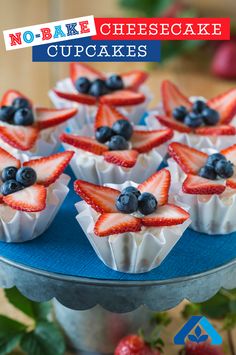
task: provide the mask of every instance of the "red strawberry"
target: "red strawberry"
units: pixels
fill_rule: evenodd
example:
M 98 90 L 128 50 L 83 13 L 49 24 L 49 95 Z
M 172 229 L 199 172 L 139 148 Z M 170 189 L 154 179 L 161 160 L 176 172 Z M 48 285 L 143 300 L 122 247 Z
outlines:
M 0 138 L 7 143 L 13 147 L 24 151 L 29 150 L 33 147 L 37 139 L 38 135 L 38 129 L 34 127 L 28 126 L 26 127 L 22 126 L 18 126 L 9 125 L 5 126 L 0 126 Z
M 124 167 L 129 168 L 133 167 L 136 163 L 138 155 L 138 152 L 135 150 L 124 150 L 122 151 L 108 151 L 104 153 L 103 154 L 106 161 L 113 164 Z
M 19 168 L 20 168 L 21 164 L 20 160 L 17 159 L 7 152 L 7 151 L 2 148 L 0 148 L 0 172 L 2 172 L 2 171 L 5 167 L 12 166 Z
M 93 138 L 91 137 L 81 136 L 71 135 L 73 134 L 62 133 L 60 137 L 60 140 L 65 143 L 73 146 L 80 149 L 93 153 L 97 155 L 101 155 L 108 150 L 107 146 L 98 142 Z
M 96 185 L 82 180 L 76 180 L 74 184 L 74 188 L 76 193 L 88 204 L 99 213 L 107 213 L 118 212 L 115 205 L 116 199 L 120 193 L 118 190 L 108 187 Z
M 104 103 L 116 106 L 124 106 L 135 105 L 140 104 L 145 101 L 145 96 L 141 93 L 135 92 L 128 90 L 117 90 L 119 91 L 114 91 L 113 93 L 105 95 L 100 97 L 99 102 Z
M 55 89 L 53 89 L 53 90 L 58 97 L 71 101 L 74 101 L 83 104 L 92 105 L 96 105 L 96 98 L 90 95 L 78 93 L 71 93 L 65 92 Z
M 208 155 L 193 148 L 187 146 L 187 145 L 180 143 L 174 142 L 170 144 L 168 149 L 171 156 L 180 166 L 185 173 L 188 174 L 197 174 L 200 169 L 200 168 L 204 166 L 208 157 Z
M 14 209 L 27 212 L 35 212 L 42 211 L 46 206 L 46 197 L 47 193 L 45 187 L 41 185 L 39 185 L 35 184 L 31 186 L 17 192 L 7 195 L 3 197 L 3 202 L 5 203 Z
M 124 86 L 126 89 L 137 90 L 139 87 L 141 85 L 147 80 L 148 76 L 148 75 L 146 72 L 138 70 L 134 70 L 129 72 L 121 74 L 121 76 L 123 80 Z
M 196 134 L 203 135 L 213 136 L 226 135 L 235 135 L 236 131 L 235 127 L 227 125 L 218 125 L 220 126 L 206 127 L 201 127 L 196 129 L 195 132 Z
M 153 149 L 154 148 L 159 146 L 167 141 L 172 138 L 174 132 L 170 129 L 164 129 L 162 130 L 154 130 L 150 131 L 146 130 L 135 130 L 131 138 L 132 148 L 137 150 L 140 153 L 145 153 Z
M 214 346 L 212 345 L 208 342 L 199 343 L 187 342 L 185 348 L 185 355 L 223 355 L 225 354 L 222 347 L 220 346 Z
M 32 101 L 29 99 L 24 95 L 20 92 L 15 90 L 9 90 L 5 92 L 1 101 L 1 106 L 10 106 L 14 100 L 15 99 L 20 97 L 22 98 L 26 98 L 31 104 L 32 106 Z
M 159 206 L 166 204 L 168 201 L 168 196 L 171 178 L 170 173 L 167 169 L 162 169 L 148 178 L 147 180 L 138 186 L 138 189 L 142 192 L 148 192 L 153 194 L 156 198 Z
M 236 58 L 236 46 L 235 41 L 231 40 L 232 41 L 228 41 L 221 43 L 217 49 L 215 54 L 213 60 L 211 68 L 213 74 L 221 78 L 228 79 L 232 79 L 230 80 L 236 79 L 236 70 L 235 66 Z
M 166 116 L 161 116 L 159 115 L 155 117 L 159 120 L 159 122 L 165 126 L 173 129 L 174 130 L 178 130 L 176 131 L 189 133 L 193 130 L 191 128 L 187 126 L 182 123 L 171 118 Z
M 62 173 L 66 167 L 69 163 L 74 153 L 75 152 L 69 151 L 59 153 L 55 154 L 48 157 L 43 157 L 38 159 L 34 159 L 24 163 L 23 165 L 32 167 L 35 171 L 37 175 L 37 183 L 41 184 L 45 186 L 48 186 L 55 182 Z
M 227 160 L 231 161 L 235 166 L 236 164 L 236 144 L 230 147 L 223 150 L 221 152 L 227 159 Z M 227 183 L 226 181 L 227 186 L 228 186 L 234 189 L 236 188 L 236 180 L 235 176 L 230 177 L 232 178 L 227 179 Z
M 94 227 L 94 231 L 97 236 L 103 237 L 116 234 L 120 234 L 128 232 L 137 232 L 141 230 L 141 219 L 136 218 L 129 214 L 117 213 L 105 213 L 100 216 L 96 222 Z
M 122 339 L 121 340 L 115 350 L 114 355 L 160 355 L 160 354 L 159 350 L 150 348 L 145 342 L 142 337 L 139 336 L 134 334 L 132 334 L 127 336 Z
M 181 224 L 185 222 L 190 216 L 188 212 L 177 206 L 169 204 L 165 205 L 157 208 L 156 212 L 153 213 L 142 218 L 142 224 L 145 226 L 155 226 L 159 227 L 164 226 L 171 226 Z
M 171 116 L 174 108 L 179 106 L 182 105 L 189 109 L 192 107 L 192 103 L 188 100 L 188 98 L 181 93 L 175 84 L 174 84 L 168 80 L 164 80 L 162 83 L 161 90 L 163 104 L 165 112 L 167 115 Z
M 121 114 L 118 110 L 111 106 L 104 104 L 99 104 L 95 119 L 95 129 L 96 129 L 102 126 L 107 126 L 112 127 L 112 126 L 116 121 L 121 119 L 126 120 L 127 120 L 127 118 Z
M 39 129 L 45 129 L 53 126 L 58 125 L 64 122 L 72 117 L 77 113 L 77 109 L 76 108 L 66 109 L 56 109 L 40 108 L 36 108 L 36 116 L 37 120 L 36 124 Z
M 224 124 L 228 124 L 232 120 L 236 113 L 236 89 L 234 88 L 230 90 L 211 99 L 206 103 L 212 108 L 216 110 L 220 113 L 220 123 Z
M 100 79 L 104 79 L 105 78 L 103 74 L 92 67 L 84 63 L 71 63 L 70 66 L 70 76 L 73 82 L 75 83 L 76 80 L 80 77 L 86 77 L 90 80 L 94 80 L 100 78 Z
M 188 175 L 184 182 L 182 187 L 183 191 L 184 192 L 190 194 L 209 195 L 216 194 L 220 194 L 224 191 L 226 187 L 223 183 L 223 181 L 211 180 L 195 175 Z

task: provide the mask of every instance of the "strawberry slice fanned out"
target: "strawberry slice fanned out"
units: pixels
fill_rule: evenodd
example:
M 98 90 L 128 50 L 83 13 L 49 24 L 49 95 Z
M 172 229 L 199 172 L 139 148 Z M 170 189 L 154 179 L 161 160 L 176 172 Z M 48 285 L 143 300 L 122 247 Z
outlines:
M 53 126 L 58 125 L 64 122 L 72 117 L 77 113 L 77 109 L 75 108 L 65 109 L 61 109 L 41 108 L 37 108 L 35 109 L 36 117 L 36 124 L 39 129 L 45 129 Z
M 137 90 L 139 87 L 141 85 L 147 80 L 148 76 L 149 75 L 145 72 L 140 70 L 134 70 L 129 72 L 121 74 L 121 76 L 123 80 L 124 86 L 126 89 Z
M 0 138 L 7 143 L 13 147 L 24 151 L 30 150 L 34 145 L 37 139 L 38 135 L 38 129 L 34 127 L 30 126 L 25 127 L 23 126 L 19 126 L 8 125 L 4 126 L 0 126 Z
M 185 222 L 190 216 L 188 212 L 187 212 L 181 208 L 175 205 L 170 204 L 166 204 L 165 206 L 158 207 L 156 211 L 156 212 L 153 213 L 142 218 L 142 224 L 145 226 L 155 226 L 159 227 L 164 226 L 171 226 L 181 224 Z
M 227 125 L 215 125 L 217 126 L 205 127 L 207 126 L 198 128 L 195 131 L 196 134 L 203 135 L 211 136 L 228 135 L 235 135 L 236 131 L 235 127 Z
M 224 180 L 212 180 L 208 179 L 195 175 L 188 175 L 184 182 L 183 183 L 183 187 L 182 185 L 183 192 L 190 194 L 209 195 L 216 194 L 220 194 L 224 191 L 226 187 L 224 183 Z
M 14 209 L 27 212 L 38 212 L 43 210 L 46 206 L 46 198 L 47 192 L 45 186 L 35 184 L 31 186 L 17 192 L 7 195 L 3 197 L 3 202 L 5 203 Z
M 96 222 L 94 227 L 94 231 L 97 236 L 102 237 L 118 234 L 132 232 L 137 232 L 141 230 L 141 219 L 136 218 L 131 215 L 127 214 L 117 213 L 105 213 L 100 216 Z
M 143 103 L 145 101 L 145 97 L 144 94 L 128 90 L 117 90 L 112 93 L 108 94 L 105 95 L 100 97 L 99 100 L 101 103 L 105 103 L 110 105 L 119 106 L 127 106 L 139 104 Z
M 174 130 L 178 130 L 176 131 L 189 133 L 193 130 L 191 128 L 178 121 L 175 120 L 167 116 L 166 116 L 159 115 L 155 117 L 159 120 L 159 122 L 165 126 L 173 129 Z
M 60 140 L 65 143 L 71 145 L 75 147 L 97 155 L 101 155 L 108 150 L 108 147 L 104 144 L 97 142 L 94 138 L 85 136 L 79 136 L 65 133 L 61 133 Z
M 74 184 L 74 189 L 77 194 L 88 204 L 96 211 L 99 213 L 116 213 L 117 211 L 115 204 L 116 200 L 120 193 L 118 190 L 108 187 L 96 185 L 82 180 L 76 180 Z
M 122 119 L 123 120 L 127 120 L 127 118 L 119 112 L 116 108 L 106 104 L 99 104 L 95 119 L 95 129 L 100 128 L 98 127 L 105 126 L 112 127 L 113 124 L 117 121 Z
M 108 151 L 104 153 L 103 154 L 106 161 L 113 164 L 124 167 L 129 168 L 133 167 L 136 163 L 138 155 L 138 152 L 134 150 L 123 150 L 121 151 Z
M 172 116 L 172 113 L 173 109 L 177 107 L 182 105 L 189 109 L 192 107 L 192 103 L 189 101 L 187 97 L 182 94 L 175 84 L 174 84 L 168 80 L 164 80 L 162 83 L 161 90 L 163 104 L 165 112 L 167 115 Z
M 148 192 L 154 195 L 156 198 L 158 202 L 158 206 L 162 206 L 168 202 L 168 196 L 171 178 L 170 173 L 167 169 L 162 169 L 150 177 L 144 182 L 138 186 L 138 189 L 142 192 Z
M 103 74 L 92 67 L 84 63 L 71 63 L 70 66 L 70 76 L 73 82 L 75 83 L 77 79 L 81 77 L 85 77 L 92 81 L 99 78 L 100 79 L 105 79 L 105 77 Z
M 212 108 L 218 111 L 220 115 L 220 123 L 225 124 L 226 124 L 230 123 L 236 113 L 236 89 L 234 88 L 209 100 L 208 100 L 207 104 Z
M 208 157 L 209 156 L 205 153 L 201 152 L 184 144 L 176 142 L 174 142 L 170 144 L 168 149 L 171 156 L 180 166 L 185 173 L 188 174 L 196 174 L 199 172 L 200 168 L 204 166 Z
M 140 153 L 144 153 L 149 151 L 154 148 L 159 146 L 167 141 L 172 138 L 174 132 L 170 129 L 164 129 L 162 130 L 154 130 L 150 131 L 146 130 L 135 130 L 133 133 L 131 138 L 132 148 L 135 149 Z
M 223 154 L 225 156 L 227 160 L 231 161 L 234 165 L 234 170 L 236 166 L 236 144 L 235 144 L 231 146 L 230 147 L 223 150 L 221 150 L 221 154 Z M 236 189 L 236 175 L 234 172 L 234 175 L 232 177 L 228 178 L 226 184 L 231 188 Z
M 10 166 L 15 166 L 13 167 L 19 168 L 21 166 L 21 162 L 10 154 L 5 150 L 2 148 L 0 148 L 0 173 L 1 173 L 3 169 Z
M 83 104 L 90 105 L 96 105 L 96 98 L 90 95 L 78 93 L 66 92 L 55 89 L 53 89 L 53 90 L 58 97 L 71 101 L 72 101 Z
M 22 165 L 27 166 L 29 166 L 34 169 L 37 175 L 37 183 L 46 186 L 48 186 L 55 182 L 64 170 L 69 163 L 74 153 L 75 152 L 69 151 L 59 153 L 55 154 L 48 157 L 43 157 L 38 159 L 34 159 L 26 162 Z
M 28 100 L 31 104 L 32 106 L 32 101 L 27 97 L 20 92 L 16 90 L 9 90 L 5 92 L 1 101 L 1 106 L 9 106 L 13 104 L 14 99 L 21 97 L 19 98 L 24 98 Z

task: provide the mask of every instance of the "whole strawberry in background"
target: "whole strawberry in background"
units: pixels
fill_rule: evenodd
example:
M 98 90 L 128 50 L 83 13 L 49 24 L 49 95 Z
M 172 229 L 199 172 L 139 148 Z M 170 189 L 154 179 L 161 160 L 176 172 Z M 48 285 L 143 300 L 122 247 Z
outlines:
M 186 346 L 185 347 L 181 353 L 183 355 L 224 355 L 225 353 L 222 346 L 213 346 L 208 342 L 199 343 L 187 342 Z
M 217 48 L 213 58 L 211 69 L 213 74 L 218 77 L 230 80 L 232 80 L 236 79 L 236 44 L 235 39 L 233 40 L 221 43 Z

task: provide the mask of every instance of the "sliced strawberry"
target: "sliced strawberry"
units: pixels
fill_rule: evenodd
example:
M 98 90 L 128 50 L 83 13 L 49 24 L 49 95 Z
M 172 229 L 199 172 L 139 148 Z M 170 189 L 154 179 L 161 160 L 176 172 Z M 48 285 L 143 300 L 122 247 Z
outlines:
M 222 154 L 235 165 L 236 165 L 236 144 L 233 145 L 225 149 L 221 150 L 221 154 Z
M 220 122 L 224 124 L 228 124 L 233 118 L 236 113 L 236 89 L 234 88 L 209 100 L 207 103 L 210 107 L 216 110 L 220 113 Z
M 30 126 L 18 126 L 9 125 L 5 126 L 0 126 L 0 138 L 13 147 L 24 151 L 29 150 L 33 147 L 37 139 L 39 133 L 37 128 Z
M 27 212 L 35 212 L 42 211 L 46 206 L 46 198 L 47 192 L 45 186 L 35 184 L 31 186 L 17 192 L 4 196 L 3 199 L 4 203 L 5 203 L 14 209 Z
M 137 232 L 141 230 L 141 219 L 136 218 L 131 215 L 127 214 L 117 213 L 105 213 L 100 216 L 96 222 L 94 227 L 94 231 L 97 236 L 103 237 L 116 234 L 120 234 L 130 232 Z
M 75 83 L 76 80 L 80 77 L 85 77 L 92 81 L 99 78 L 101 79 L 105 79 L 105 77 L 103 74 L 87 64 L 83 63 L 71 63 L 70 66 L 70 76 L 73 82 Z
M 181 224 L 185 222 L 190 216 L 188 212 L 187 212 L 183 209 L 175 205 L 170 204 L 166 204 L 166 205 L 157 208 L 157 210 L 153 213 L 142 218 L 142 224 L 145 226 L 155 226 L 159 227 L 164 226 L 171 226 Z
M 55 89 L 53 90 L 58 97 L 71 101 L 72 101 L 83 104 L 92 105 L 96 105 L 96 98 L 90 95 L 78 93 L 65 92 Z
M 190 194 L 196 194 L 205 195 L 220 194 L 224 191 L 226 187 L 223 180 L 211 180 L 195 175 L 188 175 L 184 182 L 183 183 L 183 187 L 182 185 L 183 192 Z
M 76 108 L 64 109 L 57 109 L 41 108 L 37 108 L 35 109 L 36 115 L 36 120 L 37 120 L 36 124 L 39 129 L 45 129 L 53 126 L 58 125 L 64 122 L 72 117 L 77 113 L 77 109 Z
M 220 126 L 203 127 L 197 128 L 195 131 L 196 134 L 203 135 L 215 136 L 224 135 L 234 135 L 236 134 L 236 130 L 235 127 L 227 125 L 218 125 Z
M 107 126 L 112 127 L 112 125 L 118 120 L 122 120 L 120 119 L 127 120 L 127 118 L 118 111 L 115 107 L 105 104 L 99 104 L 95 119 L 95 129 L 96 129 L 102 126 Z
M 45 186 L 48 186 L 55 182 L 62 173 L 66 167 L 69 163 L 74 153 L 74 152 L 70 151 L 67 151 L 59 153 L 50 156 L 32 160 L 26 162 L 22 165 L 32 167 L 35 171 L 37 175 L 37 183 L 41 184 Z
M 227 186 L 233 189 L 236 189 L 236 176 L 232 176 L 232 177 L 227 179 L 226 184 Z
M 120 193 L 118 190 L 108 187 L 96 185 L 82 180 L 76 180 L 74 184 L 74 189 L 77 194 L 88 204 L 96 211 L 99 213 L 108 213 L 117 212 L 116 205 L 115 207 L 116 199 Z
M 123 80 L 124 86 L 126 89 L 137 90 L 139 87 L 141 85 L 146 81 L 148 77 L 148 73 L 140 70 L 134 70 L 129 72 L 121 74 L 121 76 Z
M 192 107 L 192 103 L 189 101 L 187 97 L 182 94 L 175 84 L 174 84 L 168 80 L 164 80 L 162 83 L 161 90 L 163 104 L 165 112 L 167 115 L 172 116 L 172 112 L 174 108 L 179 106 L 182 105 L 189 109 Z
M 148 192 L 153 194 L 156 198 L 159 206 L 166 204 L 168 201 L 168 196 L 171 178 L 170 173 L 167 169 L 162 169 L 148 178 L 148 179 L 138 186 L 138 189 L 142 192 Z
M 193 130 L 191 128 L 182 123 L 167 116 L 163 116 L 159 115 L 155 117 L 159 120 L 159 122 L 167 127 L 174 129 L 172 130 L 178 130 L 176 131 L 189 133 Z
M 1 106 L 9 106 L 13 103 L 14 99 L 19 98 L 24 98 L 28 100 L 31 104 L 32 106 L 32 101 L 20 92 L 15 90 L 9 90 L 5 92 L 1 101 Z
M 13 167 L 19 168 L 21 166 L 21 162 L 2 148 L 0 148 L 0 171 L 1 173 L 3 169 L 10 166 L 15 166 Z
M 138 152 L 135 150 L 124 150 L 122 151 L 108 151 L 104 153 L 103 154 L 106 161 L 113 164 L 124 167 L 129 168 L 133 167 L 136 163 L 138 155 Z
M 100 102 L 116 106 L 128 106 L 133 105 L 140 104 L 145 101 L 145 97 L 144 94 L 127 90 L 119 90 L 117 91 L 113 91 L 115 92 L 100 97 Z
M 65 133 L 61 133 L 60 140 L 65 143 L 66 143 L 75 147 L 97 155 L 101 155 L 108 150 L 108 147 L 104 144 L 102 144 L 95 140 L 94 138 L 85 136 L 79 136 Z
M 204 166 L 208 157 L 208 155 L 207 154 L 181 143 L 174 142 L 170 144 L 168 149 L 170 154 L 175 161 L 179 164 L 183 171 L 187 174 L 197 174 L 200 169 L 200 168 Z
M 131 138 L 132 148 L 136 149 L 139 153 L 144 153 L 149 151 L 153 149 L 154 148 L 159 146 L 167 141 L 172 138 L 174 132 L 170 129 L 164 129 L 162 130 L 154 130 L 150 131 L 146 130 L 135 130 L 133 133 Z

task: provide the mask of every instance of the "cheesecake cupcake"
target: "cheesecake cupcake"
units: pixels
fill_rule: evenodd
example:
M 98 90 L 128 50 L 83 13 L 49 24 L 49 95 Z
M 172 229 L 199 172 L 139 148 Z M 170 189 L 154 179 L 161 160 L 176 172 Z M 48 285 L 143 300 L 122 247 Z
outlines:
M 236 144 L 220 151 L 209 149 L 202 151 L 193 148 L 178 142 L 174 142 L 169 145 L 169 153 L 171 157 L 168 161 L 169 169 L 172 176 L 172 192 L 176 197 L 176 202 L 186 204 L 190 206 L 190 213 L 192 222 L 191 228 L 199 232 L 215 235 L 218 234 L 227 234 L 236 231 L 236 221 L 235 217 L 236 201 Z
M 147 272 L 160 265 L 174 246 L 178 241 L 190 223 L 189 214 L 185 209 L 172 203 L 172 198 L 168 196 L 171 176 L 168 170 L 163 169 L 150 177 L 142 183 L 138 185 L 132 182 L 128 181 L 123 184 L 119 185 L 110 184 L 106 186 L 97 185 L 81 180 L 77 180 L 74 185 L 76 193 L 84 200 L 77 203 L 76 207 L 78 211 L 77 220 L 98 256 L 107 266 L 117 271 L 131 273 L 140 273 Z
M 235 115 L 236 113 L 236 87 L 209 100 L 202 97 L 188 97 L 181 93 L 179 89 L 171 82 L 166 80 L 162 82 L 161 90 L 162 100 L 161 104 L 146 117 L 146 122 L 149 127 L 153 129 L 157 129 L 163 127 L 171 127 L 174 131 L 174 140 L 199 149 L 204 148 L 211 148 L 222 149 L 227 147 L 229 140 L 232 144 L 236 143 Z
M 116 183 L 122 183 L 128 180 L 139 182 L 147 178 L 155 172 L 161 163 L 167 151 L 167 141 L 170 140 L 173 134 L 171 129 L 167 128 L 156 130 L 149 130 L 144 126 L 135 126 L 123 115 L 118 110 L 111 106 L 104 104 L 100 104 L 96 116 L 94 124 L 90 124 L 84 125 L 82 129 L 78 130 L 76 134 L 63 133 L 60 137 L 65 149 L 69 149 L 75 152 L 74 156 L 70 164 L 76 177 L 96 184 L 102 184 L 111 182 Z
M 63 131 L 64 123 L 71 118 L 78 112 L 76 108 L 57 109 L 53 108 L 43 108 L 35 106 L 26 96 L 17 91 L 9 90 L 4 95 L 1 102 L 0 113 L 0 147 L 1 147 L 14 154 L 21 152 L 30 156 L 40 156 L 49 155 L 56 152 L 60 145 L 58 138 L 59 134 Z
M 62 174 L 74 153 L 70 151 L 59 153 L 46 157 L 29 160 L 27 156 L 15 157 L 0 147 L 0 240 L 6 242 L 24 242 L 35 238 L 42 234 L 50 225 L 64 200 L 69 190 L 67 186 L 70 179 L 69 176 Z

